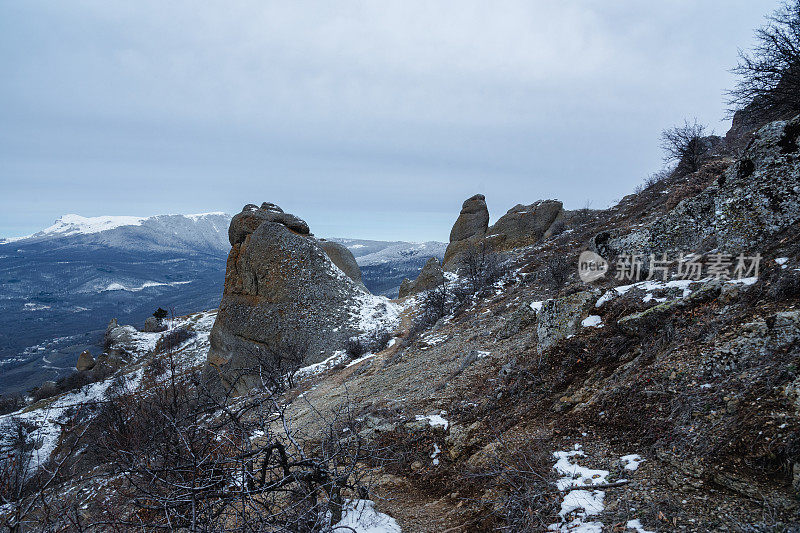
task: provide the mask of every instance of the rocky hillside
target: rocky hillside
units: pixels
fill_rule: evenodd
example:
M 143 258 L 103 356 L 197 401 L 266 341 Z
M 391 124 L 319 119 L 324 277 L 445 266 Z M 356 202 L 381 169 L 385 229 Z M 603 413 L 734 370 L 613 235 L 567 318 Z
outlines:
M 800 523 L 800 205 L 800 121 L 800 117 L 758 127 L 740 152 L 718 142 L 695 172 L 675 171 L 607 210 L 567 211 L 554 199 L 516 206 L 490 228 L 484 196 L 470 197 L 457 215 L 444 263 L 429 260 L 421 276 L 405 283 L 403 298 L 391 302 L 365 293 L 347 256 L 336 260 L 301 220 L 269 204 L 248 206 L 232 221 L 224 300 L 219 310 L 182 317 L 165 332 L 147 334 L 112 324 L 106 353 L 89 372 L 107 365 L 114 376 L 72 390 L 56 389 L 4 420 L 8 442 L 22 432 L 28 473 L 44 465 L 13 504 L 3 507 L 7 521 L 101 530 L 108 524 L 152 530 L 162 527 L 265 531 L 331 531 L 346 524 L 356 531 L 794 531 Z

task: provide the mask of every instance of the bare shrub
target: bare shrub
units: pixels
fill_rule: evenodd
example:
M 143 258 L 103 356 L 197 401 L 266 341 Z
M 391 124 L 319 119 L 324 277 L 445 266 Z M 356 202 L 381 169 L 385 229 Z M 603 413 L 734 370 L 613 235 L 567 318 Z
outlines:
M 766 116 L 778 117 L 782 116 L 787 117 L 800 112 L 800 0 L 788 0 L 777 10 L 767 18 L 767 24 L 756 31 L 756 45 L 750 54 L 740 51 L 738 65 L 731 71 L 740 78 L 735 88 L 728 93 L 729 98 L 728 103 L 733 111 L 750 106 L 753 111 Z
M 195 336 L 195 332 L 192 331 L 185 327 L 178 327 L 169 331 L 158 339 L 155 348 L 155 353 L 162 353 L 172 351 L 185 342 Z
M 547 258 L 544 263 L 544 277 L 551 285 L 555 289 L 561 288 L 569 278 L 573 270 L 573 266 L 565 256 L 561 255 L 555 255 Z
M 663 131 L 661 135 L 661 147 L 665 153 L 664 160 L 668 163 L 677 163 L 677 171 L 684 175 L 697 171 L 707 158 L 712 146 L 710 140 L 705 136 L 706 128 L 694 119 L 693 123 L 685 120 L 683 126 L 677 126 Z
M 500 278 L 502 273 L 498 263 L 500 263 L 498 255 L 490 250 L 484 240 L 481 243 L 470 246 L 464 252 L 463 262 L 466 278 L 470 285 L 473 294 L 481 293 L 485 288 L 491 285 Z

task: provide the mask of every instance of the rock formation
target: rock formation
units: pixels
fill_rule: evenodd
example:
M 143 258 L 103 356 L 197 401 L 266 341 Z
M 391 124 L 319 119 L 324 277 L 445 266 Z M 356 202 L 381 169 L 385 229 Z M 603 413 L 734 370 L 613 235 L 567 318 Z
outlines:
M 471 248 L 481 247 L 481 251 L 496 251 L 507 250 L 535 243 L 553 234 L 553 230 L 559 221 L 564 221 L 568 215 L 563 209 L 562 202 L 555 200 L 538 201 L 529 205 L 519 204 L 512 208 L 492 226 L 488 227 L 489 215 L 484 195 L 475 195 L 465 201 L 450 234 L 450 242 L 444 256 L 444 268 L 448 271 L 457 271 L 461 268 L 465 256 Z
M 564 217 L 564 212 L 562 202 L 555 200 L 544 200 L 528 205 L 519 204 L 512 208 L 495 223 L 487 232 L 487 238 L 490 239 L 494 250 L 509 249 L 537 242 L 543 238 L 550 236 L 554 223 Z
M 457 270 L 459 263 L 459 258 L 466 250 L 484 237 L 488 228 L 489 214 L 484 195 L 476 194 L 463 202 L 461 211 L 450 233 L 449 245 L 446 250 L 443 263 L 447 270 Z
M 95 366 L 96 362 L 94 358 L 88 350 L 84 350 L 78 357 L 76 365 L 76 369 L 79 371 L 84 371 L 91 370 Z
M 351 279 L 357 283 L 363 290 L 368 291 L 363 283 L 361 271 L 352 253 L 348 248 L 341 244 L 336 242 L 320 239 L 319 243 L 333 264 L 341 270 Z
M 304 363 L 312 363 L 343 347 L 348 339 L 374 327 L 389 316 L 387 301 L 369 295 L 353 277 L 357 268 L 351 254 L 330 246 L 338 260 L 350 273 L 350 277 L 334 266 L 322 243 L 310 234 L 307 224 L 294 215 L 287 214 L 272 204 L 265 204 L 260 208 L 250 204 L 232 219 L 229 234 L 232 247 L 228 257 L 223 298 L 210 337 L 211 347 L 207 357 L 209 365 L 218 371 L 224 384 L 243 392 L 259 384 L 258 372 L 284 371 Z
M 444 279 L 444 272 L 437 258 L 431 257 L 427 262 L 414 282 L 406 278 L 401 285 L 399 293 L 400 298 L 407 296 L 433 288 L 442 283 Z

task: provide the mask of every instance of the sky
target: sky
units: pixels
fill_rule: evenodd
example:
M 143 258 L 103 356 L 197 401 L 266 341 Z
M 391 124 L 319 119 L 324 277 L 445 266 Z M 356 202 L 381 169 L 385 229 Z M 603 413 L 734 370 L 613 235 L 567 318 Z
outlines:
M 435 1 L 195 1 L 0 0 L 0 237 L 20 236 L 48 227 L 60 214 L 145 216 L 164 213 L 239 212 L 244 204 L 271 201 L 306 220 L 317 236 L 445 242 L 464 199 L 476 193 L 485 194 L 493 222 L 516 204 L 557 197 L 569 208 L 610 206 L 663 165 L 658 136 L 663 129 L 694 117 L 720 134 L 728 129 L 724 91 L 732 87 L 738 48 L 750 48 L 754 31 L 779 4 L 773 0 L 695 0 Z

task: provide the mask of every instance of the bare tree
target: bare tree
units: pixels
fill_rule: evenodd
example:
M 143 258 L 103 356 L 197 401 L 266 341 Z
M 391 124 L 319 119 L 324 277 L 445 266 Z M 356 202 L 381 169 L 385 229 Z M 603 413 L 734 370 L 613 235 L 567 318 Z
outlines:
M 692 123 L 685 119 L 683 126 L 677 126 L 663 131 L 661 135 L 661 147 L 665 153 L 664 160 L 668 163 L 677 163 L 679 172 L 685 174 L 696 172 L 707 158 L 711 148 L 711 142 L 706 136 L 706 128 L 694 119 Z
M 769 116 L 789 116 L 800 113 L 800 0 L 787 0 L 782 6 L 767 18 L 767 24 L 756 31 L 757 44 L 751 53 L 739 52 L 739 64 L 731 71 L 740 77 L 736 87 L 728 93 L 731 112 L 753 105 L 754 110 Z

